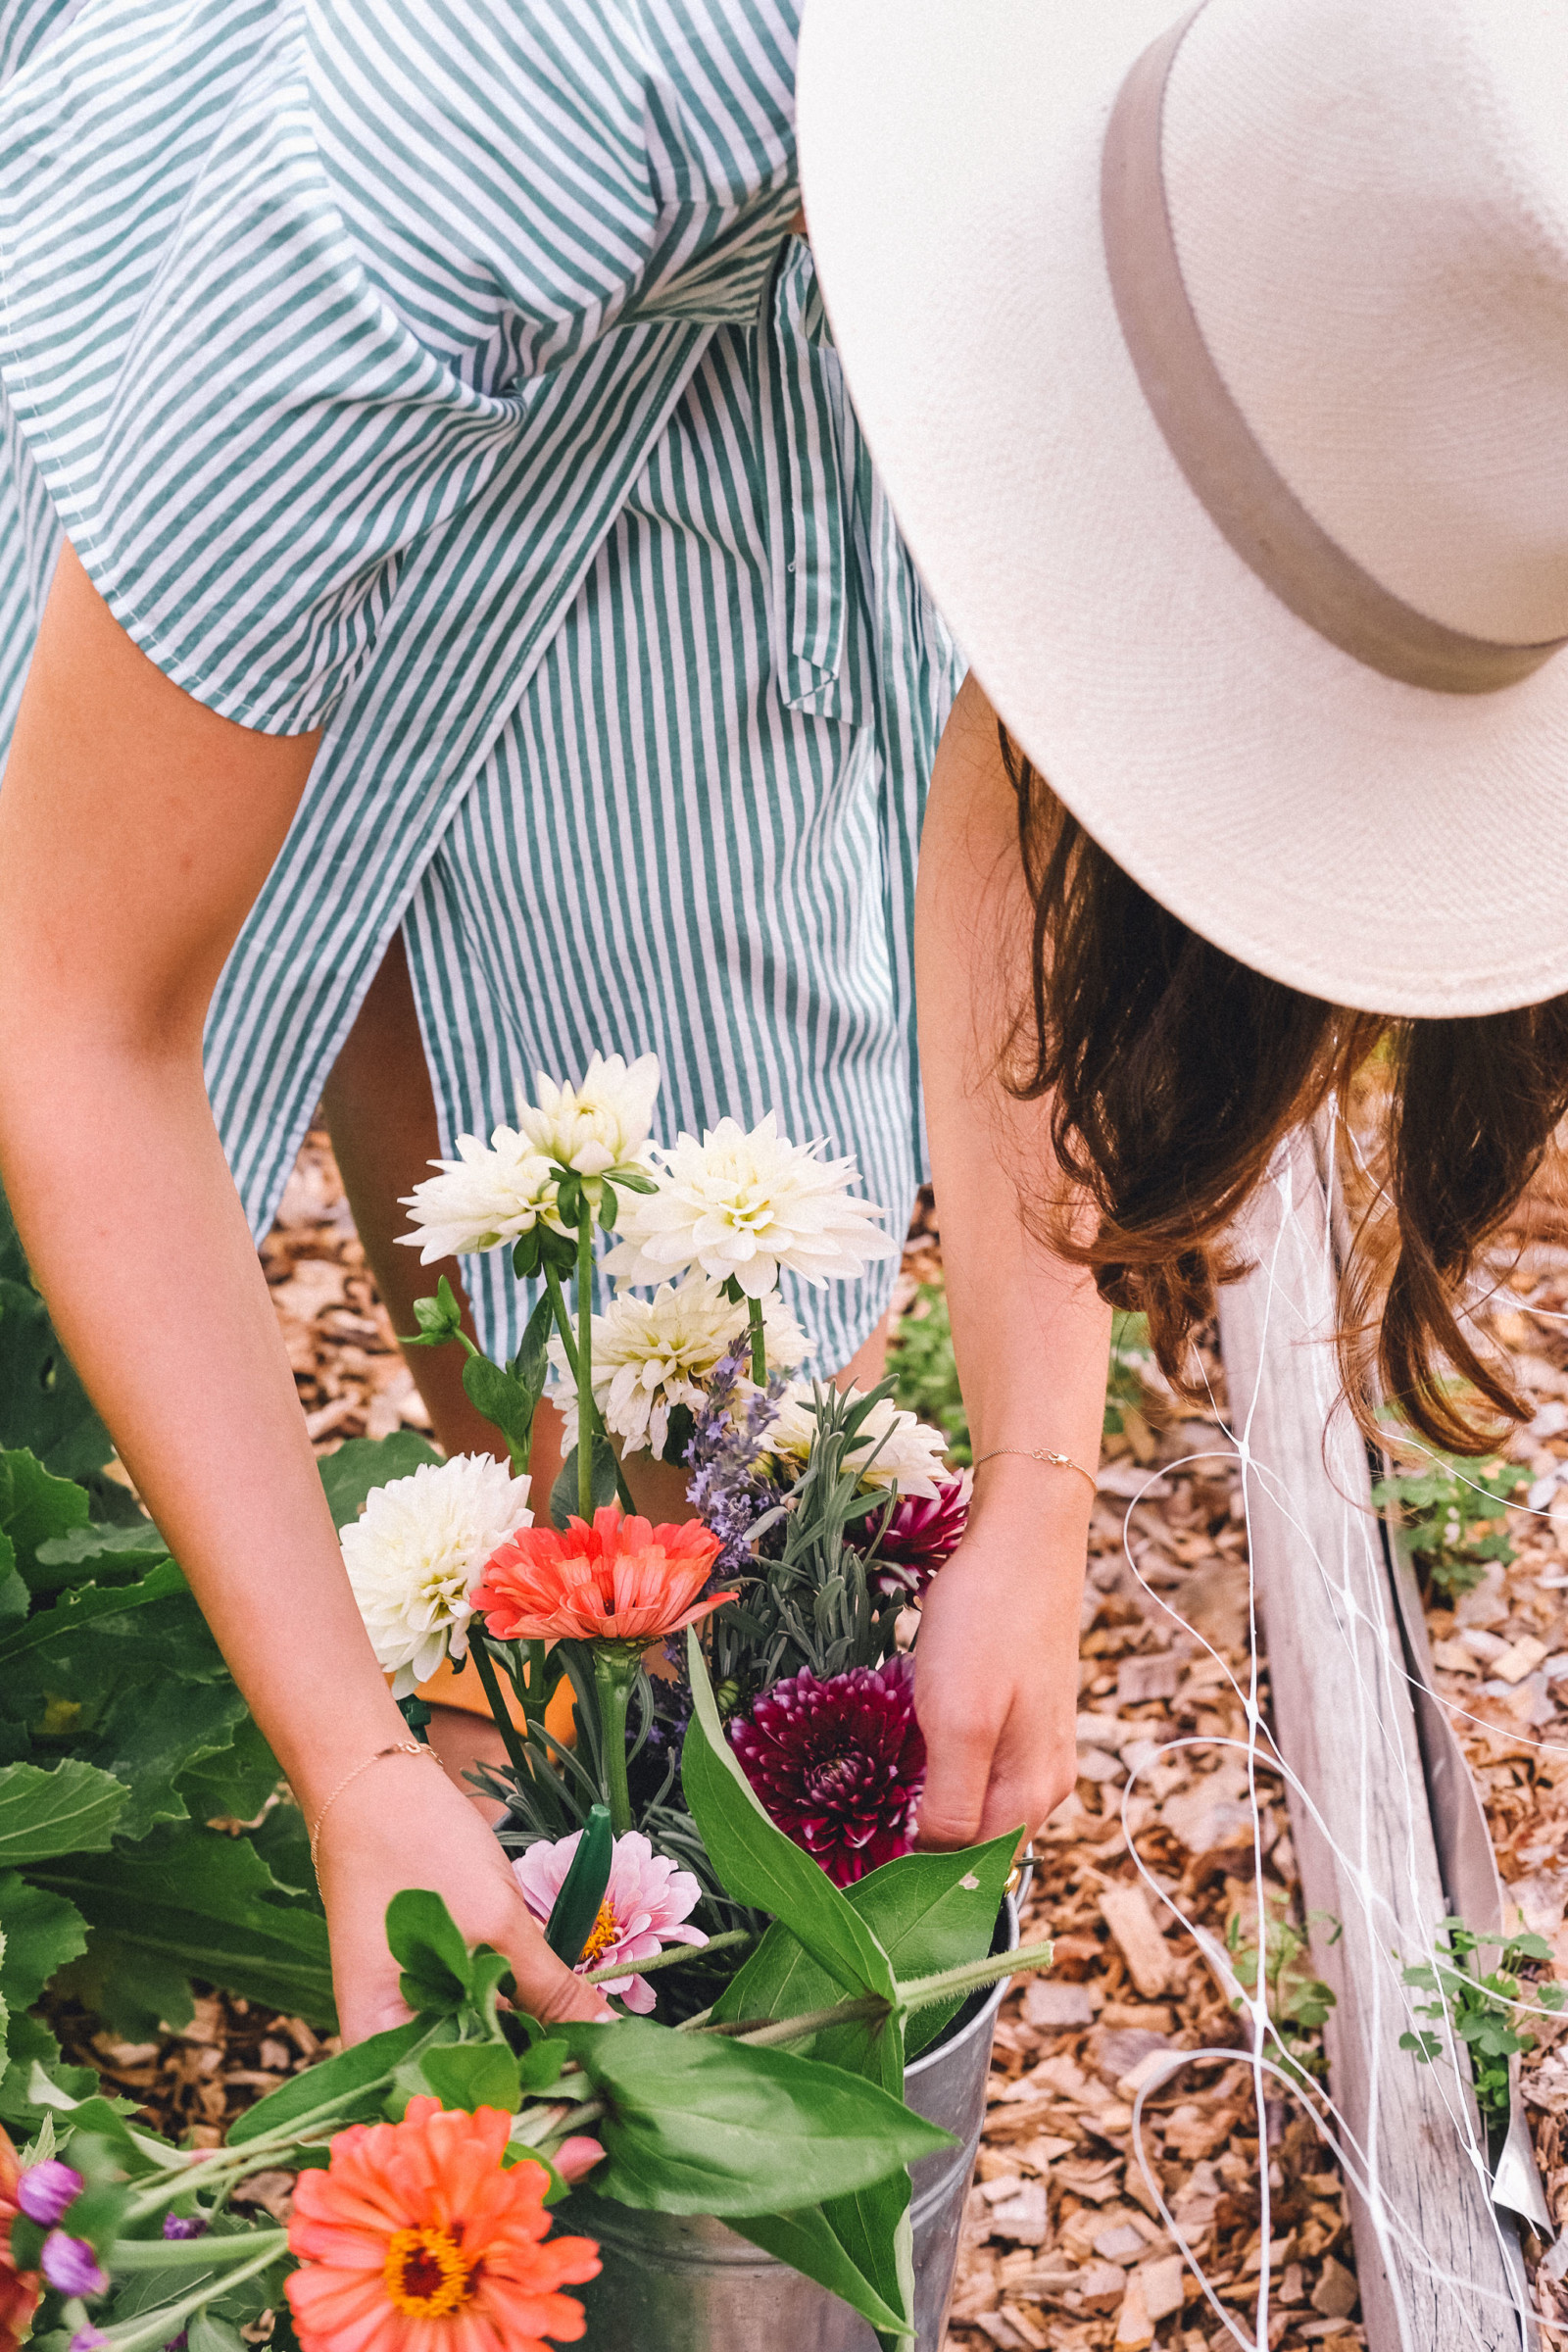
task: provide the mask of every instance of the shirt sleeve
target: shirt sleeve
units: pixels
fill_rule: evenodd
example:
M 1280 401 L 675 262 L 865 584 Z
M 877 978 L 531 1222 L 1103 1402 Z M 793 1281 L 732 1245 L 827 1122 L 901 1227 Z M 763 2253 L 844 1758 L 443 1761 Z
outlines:
M 530 385 L 620 325 L 674 317 L 713 319 L 751 316 L 794 201 L 792 0 L 308 0 L 308 6 L 101 0 L 41 51 L 0 93 L 0 363 L 6 393 L 71 539 L 118 619 L 175 683 L 240 723 L 284 734 L 322 724 L 369 656 L 411 552 L 429 531 L 453 524 L 527 439 Z

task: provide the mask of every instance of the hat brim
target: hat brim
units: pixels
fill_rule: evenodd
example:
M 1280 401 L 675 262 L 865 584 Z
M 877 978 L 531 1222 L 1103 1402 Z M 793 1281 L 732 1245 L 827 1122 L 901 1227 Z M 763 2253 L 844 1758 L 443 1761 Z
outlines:
M 915 561 L 1006 727 L 1095 840 L 1178 918 L 1247 964 L 1319 998 L 1393 1016 L 1478 1015 L 1568 992 L 1568 900 L 1553 856 L 1568 812 L 1568 654 L 1496 694 L 1453 696 L 1401 685 L 1355 662 L 1296 618 L 1238 558 L 1196 499 L 1145 404 L 1112 305 L 1101 236 L 1098 176 L 1105 122 L 1129 65 L 1181 11 L 1171 0 L 810 0 L 803 29 L 798 89 L 802 172 L 809 233 L 853 400 Z

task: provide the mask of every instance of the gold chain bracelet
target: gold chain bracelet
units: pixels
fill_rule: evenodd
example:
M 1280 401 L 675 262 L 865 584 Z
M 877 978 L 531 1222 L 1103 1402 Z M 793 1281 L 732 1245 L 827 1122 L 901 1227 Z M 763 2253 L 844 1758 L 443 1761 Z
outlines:
M 440 1760 L 429 1744 L 415 1740 L 391 1744 L 365 1758 L 341 1780 L 321 1806 L 310 1831 L 310 1852 L 313 1869 L 317 1866 L 318 1842 L 322 1826 L 330 1809 L 352 1785 L 376 1762 L 395 1755 L 428 1756 L 439 1764 Z
M 1030 1449 L 1004 1447 L 994 1449 L 978 1458 L 972 1465 L 976 1470 L 986 1462 L 1003 1455 L 1013 1455 L 1072 1471 L 1090 1485 L 1092 1494 L 1098 1494 L 1098 1481 L 1092 1473 L 1062 1452 L 1045 1448 Z

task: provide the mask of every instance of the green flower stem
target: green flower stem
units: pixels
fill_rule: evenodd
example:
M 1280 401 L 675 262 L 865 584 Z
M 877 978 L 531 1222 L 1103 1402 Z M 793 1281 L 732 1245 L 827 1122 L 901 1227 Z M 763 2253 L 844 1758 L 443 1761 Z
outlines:
M 122 2239 L 114 2244 L 109 2266 L 116 2277 L 165 2269 L 190 2270 L 240 2261 L 267 2244 L 274 2254 L 282 2251 L 286 2243 L 286 2230 L 280 2230 L 259 2233 L 250 2230 L 232 2236 L 204 2236 L 187 2240 Z
M 578 1379 L 578 1350 L 567 1304 L 559 1275 L 553 1267 L 546 1264 L 544 1272 L 558 1330 L 562 1338 L 569 1375 L 579 1394 L 579 1464 L 581 1460 L 581 1386 Z M 632 1516 L 635 1507 L 618 1456 L 614 1456 L 614 1470 L 618 1500 L 624 1513 Z M 592 1396 L 590 1378 L 589 1398 L 592 1431 L 609 1444 L 608 1434 Z
M 525 1719 L 530 1723 L 543 1720 L 547 1704 L 545 1686 L 547 1667 L 547 1643 L 543 1639 L 527 1642 L 526 1684 L 522 1698 Z
M 1054 1943 L 1047 1941 L 959 1966 L 933 1976 L 901 1984 L 898 1988 L 900 2010 L 906 2013 L 938 2004 L 957 1993 L 965 1993 L 1009 1978 L 1051 1966 L 1054 1958 Z
M 487 1638 L 476 1617 L 470 1624 L 468 1644 L 489 1707 L 514 1772 L 523 1780 L 532 1779 L 532 1770 L 526 1747 L 512 1722 L 487 1646 Z
M 168 2344 L 172 2335 L 177 2333 L 183 2323 L 221 2293 L 225 2293 L 271 2265 L 286 2244 L 286 2234 L 268 2231 L 265 2249 L 241 2267 L 229 2272 L 220 2280 L 210 2280 L 181 2301 L 136 2317 L 107 2331 L 104 2352 L 148 2352 Z
M 749 1297 L 749 1321 L 752 1358 L 751 1375 L 754 1383 L 760 1388 L 765 1387 L 767 1375 L 762 1300 Z
M 616 1647 L 603 1644 L 595 1646 L 595 1682 L 599 1707 L 606 1799 L 611 1809 L 612 1837 L 619 1838 L 634 1828 L 626 1767 L 626 1727 L 630 1693 L 640 1663 L 640 1651 L 624 1657 Z
M 583 1981 L 591 1985 L 622 1980 L 633 1974 L 644 1975 L 721 1950 L 754 1941 L 753 1932 L 747 1930 L 733 1930 L 714 1936 L 704 1946 L 671 1945 L 651 1958 L 634 1963 L 623 1962 L 585 1973 Z
M 577 1359 L 575 1369 L 578 1397 L 578 1513 L 585 1523 L 592 1524 L 596 1416 L 592 1387 L 592 1338 L 593 1222 L 589 1204 L 584 1197 L 579 1215 L 577 1245 Z
M 773 2022 L 742 2032 L 734 2037 L 748 2046 L 763 2047 L 784 2045 L 810 2036 L 831 2026 L 860 2020 L 881 2022 L 893 2014 L 893 2006 L 880 1995 L 868 1994 L 849 1999 L 829 2007 Z

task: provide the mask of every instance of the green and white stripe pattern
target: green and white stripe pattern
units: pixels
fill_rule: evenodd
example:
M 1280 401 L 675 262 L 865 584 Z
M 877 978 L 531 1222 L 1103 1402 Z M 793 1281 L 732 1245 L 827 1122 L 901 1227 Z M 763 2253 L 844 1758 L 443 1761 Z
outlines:
M 921 793 L 956 673 L 953 649 L 917 586 L 849 411 L 805 247 L 783 233 L 797 203 L 792 118 L 797 0 L 13 0 L 0 19 L 0 364 L 9 413 L 0 494 L 0 723 L 9 716 L 61 522 L 121 622 L 166 672 L 215 710 L 273 733 L 325 728 L 305 805 L 226 970 L 209 1028 L 209 1087 L 252 1221 L 265 1227 L 323 1080 L 391 934 L 405 924 L 446 1138 L 507 1118 L 537 1065 L 569 1075 L 596 1046 L 662 1056 L 662 1131 L 777 1108 L 787 1130 L 856 1153 L 895 1224 L 906 1210 L 920 1158 L 907 947 Z M 800 1304 L 824 1365 L 849 1355 L 886 1302 L 887 1275 Z M 474 1269 L 488 1343 L 514 1330 L 511 1288 Z

